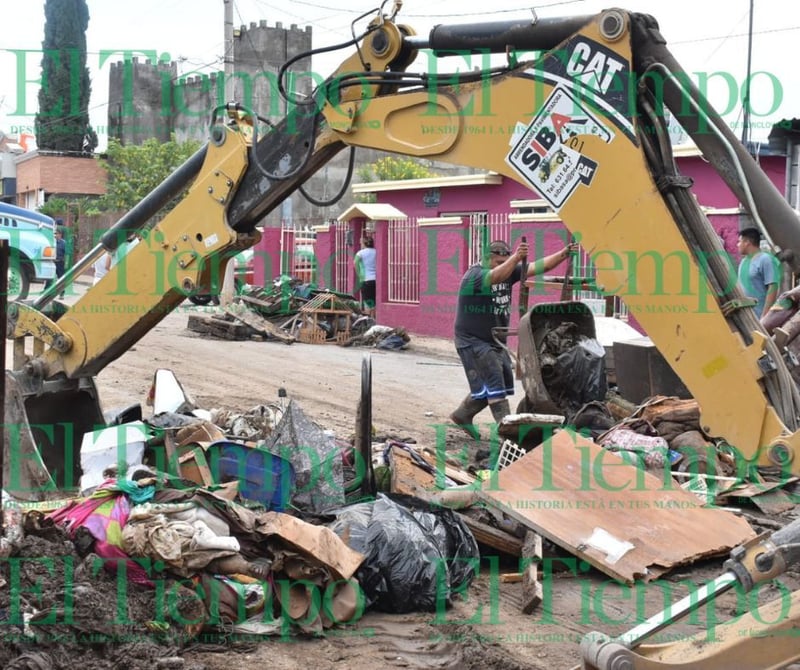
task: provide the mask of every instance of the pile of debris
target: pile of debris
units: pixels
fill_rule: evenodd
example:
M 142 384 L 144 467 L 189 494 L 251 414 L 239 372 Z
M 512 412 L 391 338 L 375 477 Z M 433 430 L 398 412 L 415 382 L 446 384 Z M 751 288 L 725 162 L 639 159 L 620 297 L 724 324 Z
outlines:
M 313 344 L 334 343 L 345 346 L 373 346 L 385 349 L 404 349 L 411 339 L 405 330 L 376 325 L 372 319 L 363 313 L 358 302 L 352 295 L 327 290 L 320 290 L 286 276 L 280 276 L 269 288 L 246 286 L 220 314 L 191 314 L 188 320 L 189 331 L 231 340 L 262 339 L 279 341 L 288 344 L 298 341 Z
M 700 407 L 648 338 L 640 337 L 614 342 L 612 347 L 601 345 L 596 337 L 595 318 L 583 303 L 566 303 L 566 308 L 536 312 L 536 308 L 521 321 L 519 359 L 525 396 L 515 416 L 507 417 L 499 427 L 499 435 L 526 452 L 542 443 L 555 427 L 568 425 L 607 451 L 619 453 L 626 461 L 671 481 L 676 480 L 710 504 L 734 505 L 743 500 L 768 514 L 779 514 L 794 508 L 794 498 L 782 490 L 791 488 L 798 481 L 784 471 L 759 468 L 723 440 L 706 432 L 701 424 Z
M 319 635 L 331 627 L 357 622 L 367 608 L 398 612 L 436 610 L 467 586 L 475 575 L 478 547 L 470 531 L 453 511 L 429 508 L 414 499 L 362 496 L 364 473 L 352 448 L 309 419 L 295 401 L 261 405 L 245 413 L 198 409 L 170 370 L 158 370 L 148 398 L 153 415 L 84 434 L 80 456 L 82 474 L 78 491 L 63 491 L 61 499 L 27 502 L 3 492 L 5 537 L 0 538 L 0 610 L 3 622 L 0 666 L 7 668 L 68 668 L 79 655 L 87 668 L 104 667 L 157 668 L 182 667 L 181 650 L 200 636 L 222 642 L 241 637 Z M 112 660 L 133 654 L 137 658 L 123 665 Z
M 394 613 L 437 610 L 452 603 L 475 578 L 481 555 L 518 557 L 518 570 L 500 575 L 500 583 L 518 583 L 520 611 L 531 614 L 545 598 L 539 568 L 552 559 L 590 566 L 621 584 L 651 581 L 680 566 L 727 553 L 757 536 L 746 515 L 733 513 L 728 506 L 745 498 L 772 512 L 780 501 L 765 498 L 779 489 L 718 473 L 729 462 L 723 450 L 703 435 L 694 401 L 659 396 L 634 407 L 618 396 L 588 397 L 560 367 L 581 358 L 595 395 L 607 386 L 597 375 L 597 347 L 565 329 L 547 343 L 556 349 L 549 358 L 542 354 L 548 385 L 539 385 L 568 410 L 561 414 L 522 413 L 489 426 L 488 454 L 479 467 L 470 448 L 449 452 L 443 439 L 433 450 L 391 437 L 372 441 L 370 387 L 362 388 L 353 443 L 343 441 L 308 418 L 295 401 L 259 405 L 246 412 L 200 409 L 169 370 L 157 370 L 148 400 L 154 411 L 84 435 L 80 456 L 80 489 L 65 499 L 26 503 L 3 491 L 5 537 L 0 538 L 0 607 L 3 624 L 0 660 L 5 668 L 71 668 L 77 650 L 89 645 L 84 664 L 90 669 L 131 654 L 144 661 L 123 667 L 181 667 L 185 646 L 200 638 L 228 643 L 231 639 L 323 634 L 338 625 L 354 625 L 369 608 Z

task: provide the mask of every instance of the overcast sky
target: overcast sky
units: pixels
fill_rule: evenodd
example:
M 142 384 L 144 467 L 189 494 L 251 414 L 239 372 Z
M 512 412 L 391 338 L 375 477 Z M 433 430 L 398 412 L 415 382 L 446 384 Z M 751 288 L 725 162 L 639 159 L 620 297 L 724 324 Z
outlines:
M 109 62 L 99 67 L 102 51 L 134 49 L 166 53 L 181 63 L 180 72 L 222 70 L 224 0 L 137 0 L 128 3 L 115 0 L 89 0 L 88 61 L 92 78 L 91 122 L 99 129 L 101 147 L 105 145 Z M 630 0 L 623 8 L 652 14 L 659 22 L 662 31 L 679 63 L 690 73 L 726 72 L 733 76 L 738 90 L 730 90 L 721 77 L 712 77 L 709 92 L 710 101 L 740 136 L 742 116 L 741 89 L 747 73 L 747 41 L 750 0 L 728 0 L 725 4 L 700 0 Z M 797 73 L 800 14 L 799 4 L 755 0 L 752 58 L 752 101 L 751 124 L 753 138 L 765 138 L 771 124 L 786 118 L 800 117 L 800 77 Z M 14 3 L 6 22 L 0 54 L 0 128 L 7 133 L 32 128 L 38 84 L 24 82 L 40 77 L 40 50 L 44 26 L 43 0 Z M 306 1 L 235 0 L 233 21 L 236 26 L 266 20 L 271 27 L 277 22 L 312 27 L 314 48 L 329 46 L 350 39 L 351 21 L 372 8 L 368 3 L 347 3 L 359 9 L 343 9 L 333 0 Z M 418 34 L 426 35 L 432 25 L 526 18 L 532 14 L 525 4 L 511 0 L 405 0 L 398 20 L 413 27 Z M 576 0 L 538 4 L 537 13 L 542 17 L 594 14 L 614 4 L 595 0 Z M 314 70 L 325 76 L 351 52 L 349 48 L 314 60 Z M 31 50 L 24 61 L 11 50 Z M 487 4 L 498 9 L 494 13 L 483 12 Z

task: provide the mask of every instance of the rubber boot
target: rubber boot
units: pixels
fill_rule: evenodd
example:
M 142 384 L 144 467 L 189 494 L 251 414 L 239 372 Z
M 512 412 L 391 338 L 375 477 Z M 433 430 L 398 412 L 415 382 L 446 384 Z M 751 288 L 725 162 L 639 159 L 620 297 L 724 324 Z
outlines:
M 473 420 L 476 415 L 485 408 L 488 403 L 487 399 L 473 399 L 471 395 L 467 395 L 456 410 L 451 414 L 449 418 L 452 423 L 466 432 L 475 439 L 479 439 L 480 435 L 478 429 L 473 425 Z
M 507 399 L 502 399 L 504 400 L 488 404 L 495 422 L 499 425 L 504 417 L 510 414 L 510 407 Z

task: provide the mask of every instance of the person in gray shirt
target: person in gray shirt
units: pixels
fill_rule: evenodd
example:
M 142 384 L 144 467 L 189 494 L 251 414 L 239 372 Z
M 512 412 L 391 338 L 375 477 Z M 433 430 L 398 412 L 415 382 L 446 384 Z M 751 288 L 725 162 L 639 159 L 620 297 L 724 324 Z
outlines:
M 485 264 L 476 263 L 467 270 L 460 283 L 454 331 L 456 348 L 468 380 L 470 392 L 448 419 L 477 440 L 479 433 L 473 422 L 474 417 L 488 405 L 497 423 L 510 412 L 507 396 L 514 394 L 514 380 L 510 357 L 504 347 L 496 341 L 492 332 L 492 328 L 507 328 L 510 322 L 511 291 L 514 284 L 525 278 L 550 271 L 569 257 L 578 245 L 571 244 L 552 254 L 523 266 L 523 261 L 528 255 L 528 244 L 521 241 L 514 254 L 506 242 L 498 240 L 490 243 L 488 259 Z

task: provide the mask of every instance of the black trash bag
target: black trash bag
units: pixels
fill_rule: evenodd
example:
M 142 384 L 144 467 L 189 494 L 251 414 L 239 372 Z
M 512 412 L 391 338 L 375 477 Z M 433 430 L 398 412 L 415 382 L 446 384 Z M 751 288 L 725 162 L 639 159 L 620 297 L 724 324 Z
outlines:
M 578 343 L 561 353 L 547 366 L 542 368 L 542 378 L 550 396 L 557 405 L 566 414 L 567 422 L 572 424 L 572 417 L 587 403 L 604 400 L 607 393 L 607 380 L 605 368 L 605 349 L 596 339 L 581 337 Z
M 368 607 L 391 613 L 403 613 L 415 611 L 436 611 L 438 603 L 451 604 L 453 595 L 468 586 L 475 575 L 479 559 L 478 546 L 471 532 L 454 512 L 445 508 L 433 507 L 415 498 L 404 496 L 388 497 L 380 493 L 375 501 L 356 504 L 332 512 L 336 518 L 329 526 L 353 549 L 365 555 L 366 559 L 356 574 Z

